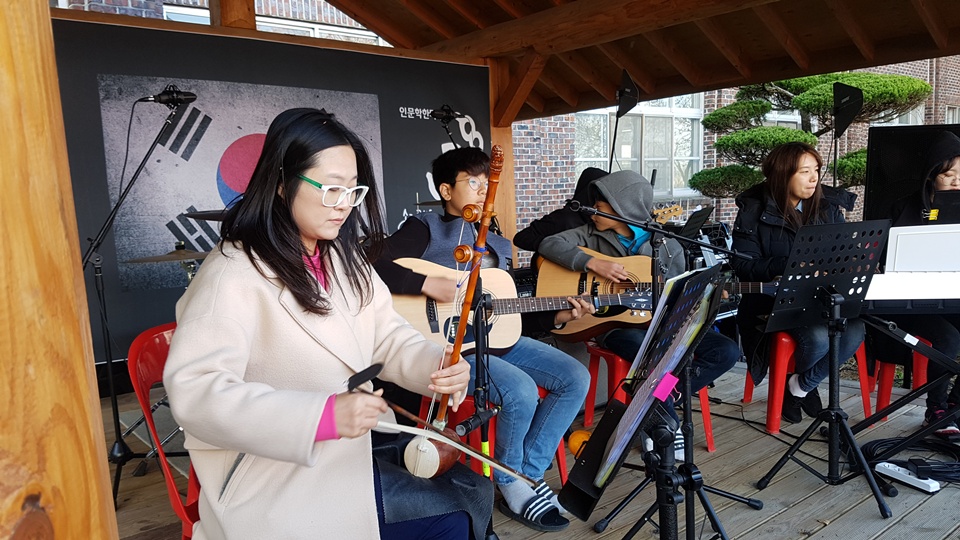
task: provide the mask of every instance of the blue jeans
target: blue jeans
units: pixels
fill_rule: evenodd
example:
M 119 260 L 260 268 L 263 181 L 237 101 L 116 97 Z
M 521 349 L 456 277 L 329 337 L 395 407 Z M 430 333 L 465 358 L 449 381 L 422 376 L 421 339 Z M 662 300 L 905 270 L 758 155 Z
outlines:
M 795 371 L 798 375 L 798 384 L 803 391 L 808 392 L 812 390 L 829 375 L 829 337 L 827 325 L 819 325 L 795 328 L 786 331 L 796 340 L 796 349 L 794 354 L 795 364 Z M 864 339 L 864 323 L 859 319 L 848 319 L 846 329 L 841 336 L 838 354 L 840 364 L 852 357 Z
M 695 349 L 691 369 L 691 384 L 692 392 L 697 392 L 715 380 L 731 368 L 742 356 L 739 345 L 729 338 L 718 332 L 711 330 L 706 333 Z M 623 328 L 610 331 L 604 336 L 602 345 L 624 359 L 632 362 L 636 358 L 647 330 L 636 328 Z M 677 421 L 672 395 L 666 402 L 666 409 Z M 676 374 L 681 380 L 677 387 L 680 391 L 683 387 L 683 372 Z
M 692 376 L 691 385 L 693 392 L 697 392 L 715 380 L 731 368 L 742 356 L 739 345 L 731 339 L 715 331 L 711 330 L 706 333 L 694 351 L 693 361 L 691 367 Z M 623 328 L 610 331 L 604 336 L 602 345 L 624 359 L 632 362 L 637 355 L 647 330 L 636 328 Z M 682 373 L 678 373 L 677 377 L 682 377 Z
M 590 380 L 588 371 L 582 363 L 556 348 L 528 337 L 521 337 L 517 344 L 500 356 L 489 355 L 489 401 L 503 407 L 497 417 L 494 456 L 507 466 L 536 480 L 541 479 L 551 462 L 561 439 L 579 412 L 585 400 Z M 494 475 L 497 484 L 511 484 L 515 478 L 495 470 Z M 543 399 L 539 399 L 538 385 L 549 392 Z M 475 371 L 475 356 L 464 357 Z M 468 391 L 473 392 L 474 385 L 472 380 Z

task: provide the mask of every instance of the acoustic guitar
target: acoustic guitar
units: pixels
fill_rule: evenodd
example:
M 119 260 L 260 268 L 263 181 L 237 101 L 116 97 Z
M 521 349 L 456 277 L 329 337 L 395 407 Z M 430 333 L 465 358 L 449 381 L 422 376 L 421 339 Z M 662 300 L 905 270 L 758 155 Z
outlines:
M 629 276 L 628 280 L 617 283 L 602 277 L 591 271 L 582 272 L 570 270 L 544 258 L 540 265 L 536 291 L 538 296 L 594 294 L 601 295 L 646 295 L 651 298 L 652 278 L 651 257 L 639 255 L 621 257 L 605 255 L 585 247 L 578 248 L 593 257 L 622 264 Z M 575 342 L 590 339 L 614 328 L 645 325 L 652 317 L 651 310 L 612 305 L 597 309 L 595 314 L 586 315 L 578 320 L 569 322 L 562 328 L 551 331 L 561 340 Z M 731 294 L 756 293 L 775 295 L 779 283 L 775 282 L 728 282 L 723 288 Z
M 495 268 L 480 269 L 480 275 L 483 293 L 492 295 L 492 309 L 485 323 L 488 334 L 488 347 L 495 349 L 508 348 L 516 343 L 521 335 L 521 313 L 570 309 L 567 296 L 582 296 L 600 310 L 610 306 L 621 306 L 625 309 L 650 311 L 651 307 L 651 293 L 637 290 L 626 290 L 620 294 L 594 294 L 586 290 L 582 293 L 518 298 L 514 281 L 508 272 Z M 452 303 L 442 303 L 422 295 L 393 295 L 394 307 L 407 321 L 429 339 L 440 344 L 450 343 L 455 334 L 462 302 L 461 297 Z M 457 280 L 458 271 L 427 261 L 410 258 L 402 258 L 394 261 L 399 265 L 429 277 L 438 277 Z M 473 321 L 470 319 L 465 343 L 473 343 Z

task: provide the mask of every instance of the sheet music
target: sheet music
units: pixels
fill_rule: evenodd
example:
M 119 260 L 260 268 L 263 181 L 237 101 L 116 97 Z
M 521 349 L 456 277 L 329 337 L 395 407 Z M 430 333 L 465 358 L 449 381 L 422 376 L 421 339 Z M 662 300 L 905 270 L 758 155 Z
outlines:
M 680 327 L 667 345 L 649 376 L 637 389 L 613 435 L 608 441 L 603 461 L 594 480 L 594 486 L 601 487 L 608 482 L 616 470 L 619 457 L 625 452 L 634 435 L 653 404 L 653 400 L 643 398 L 652 395 L 667 372 L 672 372 L 683 358 L 693 342 L 705 325 L 710 315 L 710 299 L 716 288 L 714 283 L 708 283 L 699 294 L 698 303 L 692 308 Z M 681 275 L 667 282 L 685 280 L 684 287 L 689 286 L 689 275 L 695 271 Z M 661 301 L 661 305 L 668 304 L 672 307 L 677 307 L 672 303 Z M 660 333 L 651 330 L 647 336 Z M 659 336 L 668 339 L 672 336 Z M 655 354 L 659 351 L 655 350 L 650 353 Z M 646 338 L 643 345 L 648 345 Z

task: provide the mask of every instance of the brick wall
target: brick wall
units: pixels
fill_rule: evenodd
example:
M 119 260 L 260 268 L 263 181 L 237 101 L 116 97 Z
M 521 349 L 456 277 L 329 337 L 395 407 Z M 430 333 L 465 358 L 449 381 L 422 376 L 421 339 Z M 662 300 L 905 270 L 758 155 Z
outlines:
M 577 180 L 574 161 L 575 115 L 562 115 L 514 123 L 512 127 L 513 134 L 517 230 L 525 228 L 532 220 L 563 206 L 565 200 L 571 198 L 575 189 Z M 525 266 L 529 264 L 530 252 L 521 250 L 514 266 Z

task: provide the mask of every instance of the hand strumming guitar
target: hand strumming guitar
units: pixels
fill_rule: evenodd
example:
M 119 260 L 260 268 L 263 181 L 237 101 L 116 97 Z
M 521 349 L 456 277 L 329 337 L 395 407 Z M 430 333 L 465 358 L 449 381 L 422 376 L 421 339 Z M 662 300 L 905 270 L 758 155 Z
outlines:
M 617 262 L 593 257 L 586 263 L 586 268 L 601 277 L 616 282 L 624 281 L 629 279 L 629 275 L 623 265 Z

